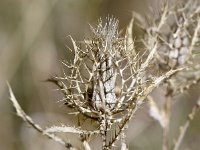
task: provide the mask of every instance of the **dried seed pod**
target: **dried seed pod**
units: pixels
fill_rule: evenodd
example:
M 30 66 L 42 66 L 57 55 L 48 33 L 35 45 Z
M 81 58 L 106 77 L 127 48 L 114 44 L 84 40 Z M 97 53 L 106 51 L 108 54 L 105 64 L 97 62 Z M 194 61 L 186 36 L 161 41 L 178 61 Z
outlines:
M 178 56 L 179 50 L 177 49 L 172 49 L 169 53 L 169 58 L 172 59 L 176 59 Z
M 187 58 L 187 56 L 185 55 L 181 55 L 183 56 L 179 56 L 178 61 L 179 64 L 182 65 L 186 62 Z
M 180 55 L 187 55 L 189 51 L 188 48 L 189 47 L 181 47 L 180 49 L 180 53 L 179 51 Z
M 177 88 L 181 87 L 181 86 L 175 86 L 180 84 L 181 78 L 188 78 L 190 70 L 194 72 L 200 69 L 196 69 L 199 64 L 200 42 L 200 22 L 199 18 L 200 12 L 200 0 L 192 0 L 188 1 L 184 0 L 177 4 L 176 1 L 174 6 L 168 3 L 175 3 L 171 1 L 172 2 L 161 3 L 163 4 L 159 12 L 155 12 L 154 9 L 150 9 L 154 11 L 147 17 L 150 19 L 145 22 L 146 18 L 142 18 L 141 16 L 137 17 L 144 32 L 144 39 L 140 39 L 143 41 L 145 47 L 149 52 L 156 51 L 154 56 L 154 60 L 152 63 L 152 69 L 148 70 L 147 77 L 154 73 L 162 73 L 172 69 L 185 68 L 189 69 L 179 73 L 175 76 L 170 79 L 168 83 L 172 81 L 174 84 L 172 88 L 174 93 Z M 182 87 L 188 87 L 186 82 Z M 153 30 L 155 32 L 149 32 Z M 193 80 L 196 81 L 195 77 Z M 155 65 L 157 66 L 155 69 Z M 171 86 L 171 84 L 168 85 Z
M 81 107 L 85 112 L 88 108 L 87 115 L 90 112 L 93 116 L 100 117 L 97 112 L 106 113 L 111 113 L 111 110 L 115 111 L 120 108 L 122 111 L 122 104 L 132 99 L 133 93 L 136 85 L 136 81 L 140 83 L 139 79 L 135 78 L 134 75 L 138 66 L 137 56 L 131 51 L 134 51 L 133 42 L 130 48 L 126 36 L 123 38 L 119 38 L 118 27 L 118 20 L 111 18 L 107 18 L 105 25 L 101 19 L 100 19 L 97 27 L 95 28 L 91 27 L 92 33 L 92 37 L 84 43 L 81 43 L 84 45 L 79 47 L 72 38 L 75 54 L 73 63 L 68 65 L 69 64 L 64 63 L 67 67 L 71 73 L 65 79 L 69 95 L 67 100 L 70 99 L 71 103 L 75 102 L 74 107 L 78 107 L 79 112 Z M 134 41 L 129 38 L 129 42 Z
M 175 7 L 170 9 L 169 6 L 166 2 L 161 8 L 163 8 L 159 14 L 151 13 L 155 15 L 155 17 L 149 16 L 150 19 L 146 26 L 143 27 L 146 32 L 144 43 L 148 50 L 151 51 L 155 49 L 157 50 L 157 54 L 155 58 L 155 62 L 159 68 L 164 71 L 171 69 L 174 69 L 185 64 L 190 57 L 193 45 L 196 41 L 195 42 L 196 37 L 194 38 L 197 27 L 197 22 L 198 18 L 193 19 L 198 13 L 197 7 L 196 7 L 190 3 L 181 3 L 183 9 Z M 152 26 L 149 26 L 149 22 L 152 22 Z M 194 0 L 196 3 L 198 2 Z M 149 32 L 154 31 L 156 32 Z
M 176 37 L 178 38 L 174 39 L 174 47 L 178 49 L 179 48 L 180 48 L 182 44 L 182 40 L 181 37 Z
M 172 58 L 173 59 L 169 59 L 169 61 L 167 65 L 171 68 L 174 68 L 177 64 L 177 60 Z
M 182 39 L 182 43 L 183 45 L 188 47 L 190 43 L 188 36 L 187 36 Z
M 178 23 L 174 23 L 174 25 L 172 27 L 176 29 L 174 33 L 167 33 L 170 35 L 164 35 L 171 38 L 167 38 L 169 39 L 165 41 L 168 45 L 172 45 L 172 46 L 168 48 L 169 53 L 168 58 L 168 63 L 164 65 L 166 69 L 170 68 L 174 68 L 184 64 L 184 63 L 188 60 L 186 59 L 190 57 L 181 57 L 180 59 L 178 58 L 182 55 L 188 55 L 189 53 L 189 48 L 190 42 L 189 35 L 186 33 L 188 32 L 186 28 L 183 27 L 183 23 L 182 26 L 177 24 Z M 158 51 L 161 51 L 159 48 Z M 184 22 L 183 20 L 182 18 L 182 22 Z

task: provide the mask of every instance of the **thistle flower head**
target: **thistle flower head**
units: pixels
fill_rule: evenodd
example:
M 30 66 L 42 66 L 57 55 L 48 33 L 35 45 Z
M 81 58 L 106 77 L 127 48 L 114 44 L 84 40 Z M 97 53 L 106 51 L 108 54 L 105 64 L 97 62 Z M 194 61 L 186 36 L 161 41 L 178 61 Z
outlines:
M 146 33 L 144 42 L 148 50 L 151 50 L 153 45 L 157 44 L 157 50 L 156 54 L 155 61 L 160 70 L 165 70 L 174 69 L 187 64 L 188 61 L 192 56 L 193 51 L 196 44 L 196 40 L 198 39 L 199 31 L 198 18 L 199 12 L 199 8 L 197 7 L 199 2 L 195 0 L 191 0 L 184 3 L 176 4 L 171 8 L 168 3 L 163 3 L 162 8 L 156 17 L 148 16 L 152 19 L 150 25 L 145 26 Z
M 69 71 L 69 75 L 64 73 L 64 77 L 57 77 L 48 80 L 57 84 L 64 94 L 65 98 L 64 100 L 66 105 L 81 114 L 98 122 L 100 133 L 102 136 L 104 150 L 111 147 L 121 134 L 127 123 L 129 121 L 136 110 L 138 105 L 141 105 L 143 101 L 151 91 L 161 83 L 165 79 L 172 75 L 177 70 L 170 71 L 160 77 L 156 77 L 148 80 L 144 78 L 144 74 L 150 63 L 153 60 L 155 51 L 152 51 L 144 62 L 135 54 L 134 46 L 134 42 L 132 38 L 132 33 L 130 29 L 132 26 L 133 20 L 130 24 L 124 37 L 120 37 L 118 30 L 118 20 L 113 18 L 107 18 L 105 23 L 100 19 L 96 28 L 91 26 L 92 36 L 79 45 L 71 37 L 74 49 L 74 57 L 73 62 L 63 62 Z M 107 134 L 108 130 L 112 134 L 112 132 L 118 131 L 108 143 Z M 118 129 L 114 128 L 112 131 L 113 124 L 118 124 Z
M 107 17 L 105 23 L 100 19 L 96 28 L 91 26 L 92 34 L 91 38 L 90 38 L 79 45 L 71 38 L 74 49 L 74 59 L 72 63 L 64 62 L 63 63 L 71 73 L 67 74 L 64 73 L 64 77 L 59 77 L 55 80 L 64 93 L 65 95 L 65 103 L 79 112 L 93 119 L 99 119 L 102 114 L 108 114 L 112 118 L 120 112 L 127 112 L 129 107 L 137 104 L 139 100 L 144 99 L 152 89 L 158 85 L 166 76 L 160 78 L 145 79 L 144 76 L 145 71 L 154 57 L 154 52 L 150 53 L 147 59 L 143 63 L 134 52 L 134 42 L 131 36 L 130 29 L 123 38 L 119 36 L 118 29 L 118 20 L 113 18 Z M 59 80 L 59 84 L 57 80 Z
M 64 63 L 71 71 L 71 75 L 66 75 L 65 79 L 66 85 L 69 94 L 66 101 L 75 102 L 81 107 L 90 111 L 96 111 L 109 112 L 109 113 L 117 107 L 120 108 L 123 101 L 129 101 L 132 95 L 136 81 L 135 70 L 137 68 L 134 56 L 130 62 L 130 55 L 127 55 L 127 47 L 125 38 L 120 38 L 118 32 L 118 20 L 111 18 L 107 18 L 105 25 L 100 19 L 98 26 L 95 28 L 91 27 L 92 33 L 92 38 L 84 41 L 84 48 L 78 47 L 74 40 L 72 39 L 74 46 L 75 54 L 74 58 L 74 62 L 71 64 Z

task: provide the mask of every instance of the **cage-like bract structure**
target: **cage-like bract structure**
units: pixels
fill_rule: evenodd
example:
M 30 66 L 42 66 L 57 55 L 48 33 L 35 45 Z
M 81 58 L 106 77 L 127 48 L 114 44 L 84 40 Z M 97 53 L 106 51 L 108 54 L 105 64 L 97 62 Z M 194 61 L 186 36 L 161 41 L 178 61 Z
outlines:
M 64 73 L 64 77 L 55 77 L 48 80 L 57 84 L 64 94 L 64 103 L 73 110 L 86 117 L 96 121 L 99 123 L 99 130 L 102 137 L 103 145 L 103 149 L 108 149 L 112 147 L 115 142 L 123 132 L 128 122 L 136 110 L 138 105 L 142 104 L 143 101 L 152 90 L 165 79 L 177 71 L 175 70 L 170 71 L 159 77 L 146 78 L 145 73 L 151 61 L 153 60 L 155 51 L 152 51 L 144 62 L 135 52 L 134 43 L 132 36 L 132 29 L 133 19 L 130 24 L 124 36 L 119 34 L 118 29 L 118 20 L 107 17 L 105 23 L 100 19 L 97 27 L 95 28 L 91 26 L 92 34 L 90 38 L 81 43 L 76 42 L 71 38 L 73 44 L 74 54 L 74 58 L 72 62 L 62 62 L 67 69 L 69 74 Z M 117 123 L 117 127 L 112 126 Z M 108 136 L 109 133 L 110 139 Z
M 177 4 L 179 2 L 174 2 L 172 7 L 167 1 L 166 3 L 162 2 L 161 10 L 154 14 L 154 17 L 150 16 L 147 17 L 151 19 L 149 25 L 148 25 L 143 22 L 142 23 L 146 33 L 144 41 L 145 45 L 148 50 L 151 50 L 152 45 L 156 42 L 158 42 L 158 48 L 156 54 L 155 61 L 159 69 L 164 70 L 168 70 L 177 68 L 186 64 L 191 57 L 198 43 L 199 39 L 199 8 L 197 7 L 199 2 L 196 0 L 192 0 L 190 1 L 181 2 Z
M 74 59 L 72 63 L 62 62 L 70 71 L 70 75 L 66 75 L 61 78 L 57 78 L 62 80 L 64 88 L 63 90 L 67 92 L 65 101 L 67 105 L 71 107 L 75 107 L 84 114 L 88 114 L 92 119 L 93 117 L 98 118 L 105 113 L 111 115 L 124 111 L 127 106 L 133 100 L 134 94 L 138 93 L 140 89 L 138 85 L 142 86 L 142 79 L 138 77 L 138 64 L 139 62 L 137 56 L 133 54 L 134 49 L 130 50 L 126 37 L 120 38 L 117 27 L 118 29 L 118 20 L 111 18 L 107 18 L 105 24 L 102 23 L 102 20 L 99 21 L 99 25 L 95 28 L 91 27 L 92 33 L 92 38 L 84 41 L 84 44 L 77 45 L 73 39 L 72 40 L 74 48 Z

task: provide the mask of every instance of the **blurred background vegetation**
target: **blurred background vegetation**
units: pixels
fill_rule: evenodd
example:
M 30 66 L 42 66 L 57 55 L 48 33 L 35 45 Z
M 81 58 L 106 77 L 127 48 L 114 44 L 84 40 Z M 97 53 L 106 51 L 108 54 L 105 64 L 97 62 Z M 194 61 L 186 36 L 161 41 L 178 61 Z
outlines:
M 61 66 L 58 60 L 66 59 L 70 59 L 70 55 L 67 46 L 72 47 L 68 35 L 70 35 L 76 40 L 80 41 L 88 35 L 89 28 L 89 24 L 95 25 L 99 17 L 104 17 L 108 15 L 112 15 L 120 20 L 120 29 L 124 29 L 129 22 L 132 16 L 132 11 L 136 11 L 142 14 L 146 13 L 148 5 L 153 5 L 157 2 L 154 0 L 1 0 L 0 3 L 0 150 L 38 150 L 63 149 L 61 146 L 43 137 L 34 131 L 18 117 L 17 117 L 9 99 L 8 90 L 5 81 L 9 81 L 18 100 L 22 107 L 36 122 L 44 127 L 54 125 L 52 124 L 60 125 L 62 122 L 68 125 L 78 122 L 71 116 L 67 115 L 67 109 L 57 101 L 63 98 L 52 84 L 44 81 L 52 75 L 60 75 L 61 71 Z M 148 116 L 148 108 L 145 104 L 136 114 L 133 120 L 130 124 L 128 134 L 128 145 L 130 149 L 139 150 L 156 150 L 161 148 L 161 141 L 162 134 L 159 125 Z M 183 124 L 187 116 L 199 95 L 199 86 L 195 86 L 187 93 L 178 97 L 173 109 L 171 137 L 177 137 L 179 130 L 179 126 Z M 190 149 L 195 150 L 199 149 L 200 134 L 200 113 L 198 113 L 186 135 L 182 147 L 186 150 Z M 98 141 L 93 141 L 91 145 L 98 147 Z M 71 142 L 76 142 L 75 138 L 70 136 Z M 133 30 L 137 33 L 137 28 Z

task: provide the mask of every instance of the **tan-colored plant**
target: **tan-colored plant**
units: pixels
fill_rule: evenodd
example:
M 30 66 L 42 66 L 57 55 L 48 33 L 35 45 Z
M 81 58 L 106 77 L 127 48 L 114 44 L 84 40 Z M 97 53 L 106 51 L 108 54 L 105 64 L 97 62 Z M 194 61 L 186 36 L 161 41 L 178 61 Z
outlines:
M 140 15 L 136 14 L 136 17 L 144 31 L 145 32 L 144 37 L 142 40 L 146 49 L 151 52 L 155 46 L 156 51 L 153 64 L 158 67 L 154 71 L 163 73 L 164 72 L 171 69 L 176 69 L 180 67 L 186 67 L 187 69 L 179 72 L 171 78 L 165 82 L 165 104 L 163 108 L 159 109 L 157 105 L 149 95 L 150 105 L 150 114 L 154 119 L 158 121 L 161 126 L 163 130 L 163 145 L 162 150 L 169 150 L 169 134 L 170 122 L 171 108 L 173 101 L 174 96 L 181 92 L 190 88 L 194 84 L 198 83 L 200 78 L 199 71 L 199 62 L 197 58 L 199 58 L 196 54 L 200 52 L 199 46 L 200 26 L 200 5 L 199 1 L 195 0 L 190 0 L 188 1 L 177 1 L 170 4 L 166 1 L 167 2 L 162 2 L 160 10 L 157 11 L 160 13 L 155 13 L 152 15 L 147 16 L 148 22 L 145 18 Z M 176 150 L 178 149 L 176 145 L 175 148 Z M 180 141 L 176 143 L 180 143 Z
M 189 67 L 184 64 L 192 57 L 191 53 L 196 46 L 200 27 L 200 21 L 197 19 L 200 12 L 200 7 L 191 7 L 189 2 L 180 7 L 169 8 L 167 4 L 163 5 L 161 13 L 153 22 L 153 26 L 146 26 L 141 17 L 137 17 L 144 26 L 146 33 L 143 40 L 147 50 L 147 55 L 140 56 L 135 48 L 132 32 L 133 21 L 132 19 L 124 35 L 118 33 L 118 20 L 112 17 L 106 17 L 105 22 L 100 19 L 97 27 L 91 27 L 91 37 L 81 42 L 77 42 L 70 37 L 74 48 L 70 51 L 75 55 L 72 62 L 63 61 L 62 63 L 67 71 L 63 71 L 63 75 L 57 77 L 53 77 L 47 80 L 56 84 L 64 96 L 63 103 L 72 110 L 74 114 L 83 116 L 97 123 L 97 127 L 93 130 L 84 130 L 80 128 L 65 126 L 53 126 L 43 130 L 39 125 L 35 124 L 31 118 L 25 114 L 17 102 L 10 87 L 9 86 L 11 100 L 19 117 L 20 117 L 38 131 L 57 142 L 64 145 L 68 149 L 78 149 L 68 141 L 66 142 L 61 138 L 54 134 L 58 132 L 78 134 L 85 150 L 90 150 L 89 139 L 94 135 L 100 135 L 102 142 L 102 150 L 108 150 L 113 148 L 118 140 L 121 145 L 121 149 L 124 150 L 128 149 L 125 140 L 126 136 L 125 131 L 128 127 L 128 123 L 138 108 L 144 101 L 150 94 L 158 86 L 165 81 L 168 83 L 167 94 L 171 96 L 171 82 L 173 78 L 177 79 L 177 74 L 185 68 Z M 163 143 L 163 150 L 168 148 L 167 140 L 169 125 L 169 117 L 165 116 L 169 114 L 170 104 L 171 101 L 167 101 L 165 113 L 164 117 L 166 122 L 163 122 L 162 116 L 159 116 L 159 110 L 153 101 L 151 107 L 158 112 L 152 113 L 152 117 L 159 121 L 164 130 Z M 163 30 L 168 23 L 175 29 L 168 32 Z M 152 70 L 152 64 L 155 64 L 159 67 L 149 73 L 149 70 Z M 157 75 L 158 70 L 161 74 Z
M 64 73 L 64 77 L 54 77 L 47 80 L 53 82 L 61 89 L 64 95 L 64 103 L 73 110 L 80 114 L 97 122 L 98 122 L 99 126 L 95 131 L 83 131 L 75 129 L 71 127 L 54 127 L 44 130 L 36 128 L 35 125 L 24 116 L 24 112 L 18 110 L 19 107 L 15 107 L 19 116 L 29 123 L 35 128 L 44 134 L 48 136 L 49 132 L 71 132 L 78 133 L 83 138 L 91 134 L 100 134 L 102 139 L 102 149 L 111 149 L 120 138 L 125 138 L 124 131 L 133 114 L 134 114 L 138 107 L 155 87 L 156 87 L 165 79 L 173 74 L 178 70 L 172 70 L 166 73 L 161 76 L 146 80 L 145 81 L 144 74 L 146 69 L 154 57 L 154 51 L 152 51 L 143 63 L 134 52 L 134 42 L 131 37 L 132 35 L 129 28 L 124 38 L 119 36 L 118 29 L 118 20 L 111 18 L 107 18 L 104 24 L 100 19 L 98 26 L 95 28 L 91 27 L 92 35 L 89 40 L 85 40 L 83 45 L 78 46 L 76 42 L 71 37 L 74 49 L 74 58 L 72 63 L 62 62 L 70 71 L 69 75 Z M 14 104 L 16 103 L 14 96 L 11 96 L 11 99 Z M 108 135 L 112 135 L 112 138 L 108 138 Z M 122 147 L 126 146 L 123 142 Z

